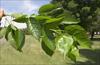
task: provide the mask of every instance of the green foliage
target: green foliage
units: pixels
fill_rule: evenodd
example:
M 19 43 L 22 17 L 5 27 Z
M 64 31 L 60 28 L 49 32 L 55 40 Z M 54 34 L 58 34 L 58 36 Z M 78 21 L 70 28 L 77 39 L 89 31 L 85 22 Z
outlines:
M 6 33 L 6 28 L 4 28 L 0 30 L 0 37 L 3 37 Z
M 41 15 L 45 15 L 55 17 L 63 13 L 64 11 L 64 10 L 56 5 L 52 4 L 48 4 L 43 6 L 39 9 L 39 14 Z
M 25 38 L 25 34 L 20 30 L 12 30 L 12 36 L 16 43 L 17 50 L 21 51 L 22 48 L 24 44 Z
M 56 40 L 57 48 L 57 49 L 63 53 L 64 53 L 64 56 L 66 56 L 70 50 L 71 46 L 72 46 L 74 41 L 72 37 L 71 36 L 61 35 L 62 36 L 58 36 Z
M 61 24 L 77 24 L 81 21 L 78 19 L 68 11 L 66 11 L 61 15 L 58 17 L 62 17 L 63 15 L 64 18 Z
M 14 21 L 24 23 L 22 22 L 27 22 L 27 15 L 23 14 L 19 13 L 21 14 L 17 13 L 13 13 L 15 14 L 10 15 L 15 18 Z
M 58 23 L 62 21 L 63 17 L 59 18 L 55 18 L 47 20 L 46 23 L 53 23 L 58 22 Z
M 54 6 L 56 5 L 50 4 L 45 4 L 47 5 L 43 5 L 39 10 L 39 14 L 45 14 L 50 11 L 58 7 Z
M 69 52 L 67 56 L 71 59 L 71 60 L 76 61 L 77 57 L 79 57 L 79 49 L 78 49 L 75 47 L 73 45 Z
M 53 10 L 51 10 L 51 11 L 47 13 L 47 15 L 55 17 L 63 13 L 65 11 L 61 8 L 57 8 Z
M 39 40 L 40 40 L 41 33 L 40 30 L 41 32 L 41 27 L 39 22 L 36 21 L 34 17 L 29 17 L 27 23 L 27 28 L 30 34 L 34 35 L 32 36 L 34 37 Z
M 66 32 L 73 36 L 73 39 L 79 43 L 82 47 L 89 47 L 91 42 L 90 42 L 87 34 L 86 33 L 86 32 L 81 26 L 77 25 L 70 25 L 65 27 L 65 32 Z
M 12 25 L 9 25 L 7 28 L 5 37 L 8 42 L 9 40 L 9 42 L 16 50 L 21 51 L 22 51 L 22 48 L 24 44 L 25 40 L 25 36 L 24 32 L 18 29 Z
M 75 15 L 74 16 L 72 12 L 68 11 L 66 11 L 63 7 L 59 7 L 56 5 L 52 4 L 48 4 L 46 5 L 45 5 L 41 7 L 40 7 L 39 11 L 39 15 L 34 15 L 34 14 L 29 16 L 21 14 L 16 15 L 15 17 L 15 21 L 20 22 L 25 22 L 27 25 L 28 32 L 39 41 L 40 41 L 42 48 L 45 52 L 47 54 L 50 56 L 52 56 L 55 51 L 55 50 L 59 50 L 64 56 L 64 58 L 69 57 L 71 60 L 76 61 L 76 60 L 79 55 L 79 46 L 86 47 L 90 47 L 90 39 L 89 41 L 87 34 L 86 36 L 86 31 L 79 25 L 77 24 L 81 22 L 80 21 Z M 8 25 L 6 32 L 5 37 L 10 43 L 11 41 L 11 45 L 16 49 L 20 51 L 21 51 L 22 48 L 24 44 L 25 39 L 25 35 L 22 30 L 18 29 L 12 25 L 10 25 L 9 27 Z M 75 8 L 73 7 L 71 6 L 71 8 Z M 82 10 L 86 9 L 88 8 L 85 8 Z M 72 3 L 74 2 L 69 2 Z
M 42 42 L 44 42 L 44 43 L 50 50 L 54 51 L 55 49 L 55 44 L 52 39 L 53 37 L 53 35 L 51 31 L 46 28 L 43 28 L 42 31 Z
M 51 19 L 51 17 L 47 16 L 36 16 L 35 19 L 37 22 L 42 22 L 43 24 L 45 20 Z
M 74 16 L 80 20 L 80 23 L 78 23 L 88 31 L 90 32 L 95 31 L 99 31 L 99 29 L 98 29 L 100 26 L 99 22 L 100 24 L 100 20 L 98 22 L 99 17 L 100 18 L 100 13 L 99 15 L 100 11 L 100 0 L 52 0 L 51 4 L 52 2 L 52 4 L 56 4 L 60 3 L 62 5 L 58 6 L 61 7 L 65 10 L 68 11 L 74 15 L 76 15 Z
M 46 43 L 42 41 L 41 44 L 42 48 L 46 54 L 49 54 L 47 55 L 52 56 L 54 52 L 55 51 L 53 51 L 47 47 Z

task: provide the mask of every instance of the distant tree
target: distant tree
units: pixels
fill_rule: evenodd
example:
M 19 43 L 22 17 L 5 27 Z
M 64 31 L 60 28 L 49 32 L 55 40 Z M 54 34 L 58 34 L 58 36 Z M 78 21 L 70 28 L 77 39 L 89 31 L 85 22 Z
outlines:
M 79 24 L 84 27 L 87 31 L 89 31 L 91 35 L 91 39 L 92 39 L 94 35 L 94 31 L 100 31 L 100 0 L 52 0 L 51 3 L 56 4 L 60 4 L 60 7 L 63 7 L 63 9 L 68 11 L 72 13 L 72 15 L 76 16 L 75 17 L 80 19 L 80 23 Z

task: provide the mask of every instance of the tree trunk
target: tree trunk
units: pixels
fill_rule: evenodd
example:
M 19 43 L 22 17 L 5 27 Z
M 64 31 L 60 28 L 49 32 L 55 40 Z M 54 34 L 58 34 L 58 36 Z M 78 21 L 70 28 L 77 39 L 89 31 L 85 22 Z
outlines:
M 94 31 L 92 31 L 90 33 L 91 37 L 91 41 L 94 37 Z

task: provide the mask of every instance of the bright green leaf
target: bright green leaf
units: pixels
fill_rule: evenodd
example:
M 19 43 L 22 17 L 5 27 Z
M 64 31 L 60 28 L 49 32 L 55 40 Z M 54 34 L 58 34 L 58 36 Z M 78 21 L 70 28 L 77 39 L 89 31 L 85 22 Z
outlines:
M 76 33 L 75 33 L 73 37 L 75 40 L 76 41 L 80 44 L 81 48 L 82 47 L 90 48 L 91 47 L 91 43 L 90 39 L 89 39 L 87 34 L 85 33 L 87 32 L 81 31 Z
M 59 18 L 55 18 L 47 20 L 46 23 L 53 23 L 58 22 L 58 23 L 62 21 L 63 19 L 63 17 Z
M 7 28 L 2 28 L 0 31 L 0 38 L 4 36 L 5 36 Z
M 78 42 L 82 47 L 90 47 L 90 43 L 91 43 L 89 39 L 87 34 L 86 33 L 86 32 L 81 26 L 77 25 L 70 25 L 65 27 L 65 32 L 73 36 L 74 40 Z
M 41 45 L 43 50 L 46 51 L 44 52 L 50 56 L 52 56 L 54 52 L 55 51 L 53 51 L 50 49 L 48 47 L 45 43 L 45 42 L 42 41 Z
M 40 23 L 35 20 L 35 19 L 30 17 L 28 20 L 27 25 L 29 31 L 33 36 L 34 37 L 38 40 L 40 39 L 41 35 L 41 28 Z
M 21 30 L 17 29 L 18 30 L 12 30 L 12 36 L 16 43 L 17 44 L 15 44 L 17 48 L 16 49 L 20 51 L 22 51 L 22 48 L 25 42 L 25 35 Z
M 54 9 L 57 8 L 54 4 L 45 4 L 47 5 L 42 5 L 44 6 L 40 7 L 39 12 L 39 14 L 43 14 L 49 12 Z
M 56 17 L 63 13 L 65 11 L 61 8 L 57 8 L 47 13 L 48 16 Z
M 27 22 L 28 18 L 27 19 L 27 15 L 23 14 L 15 13 L 11 15 L 15 18 L 14 21 L 22 23 L 25 22 Z
M 68 55 L 68 56 L 71 60 L 76 61 L 76 57 L 73 53 L 69 52 Z
M 17 50 L 20 51 L 22 51 L 22 48 L 25 42 L 25 35 L 23 31 L 18 29 L 12 25 L 9 25 L 7 29 L 5 37 L 6 39 L 12 46 L 13 47 Z M 16 28 L 16 29 L 15 30 L 15 28 Z
M 45 30 L 43 27 L 42 32 L 42 40 L 49 49 L 53 51 L 55 50 L 55 43 L 53 41 L 53 37 L 54 39 L 53 35 L 50 30 Z
M 72 47 L 67 56 L 72 60 L 76 62 L 76 61 L 79 56 L 79 49 L 73 46 Z
M 72 13 L 68 11 L 63 11 L 65 12 L 61 14 L 57 17 L 64 17 L 63 22 L 62 20 L 61 24 L 76 24 L 80 22 L 79 18 L 78 20 L 73 14 L 72 16 Z
M 48 16 L 36 16 L 35 18 L 38 22 L 42 22 L 40 21 L 45 22 L 43 21 L 47 20 L 52 18 Z
M 71 35 L 73 35 L 79 31 L 82 31 L 87 32 L 83 29 L 85 28 L 83 28 L 79 25 L 69 25 L 65 27 L 65 32 Z
M 11 46 L 16 49 L 17 49 L 16 42 L 12 36 L 12 33 L 10 31 L 9 34 L 6 36 L 8 38 L 7 41 L 10 43 Z M 9 37 L 9 38 L 8 37 Z
M 62 35 L 58 37 L 54 40 L 56 40 L 57 48 L 57 49 L 63 53 L 65 58 L 66 54 L 67 55 L 71 48 L 71 46 L 72 46 L 74 41 L 72 37 L 70 36 Z
M 8 37 L 9 39 L 8 35 L 12 30 L 11 26 L 10 24 L 7 28 L 5 36 L 5 38 L 8 42 Z
M 62 20 L 61 24 L 78 24 L 80 21 L 77 19 L 71 16 L 69 17 L 65 17 L 63 21 Z

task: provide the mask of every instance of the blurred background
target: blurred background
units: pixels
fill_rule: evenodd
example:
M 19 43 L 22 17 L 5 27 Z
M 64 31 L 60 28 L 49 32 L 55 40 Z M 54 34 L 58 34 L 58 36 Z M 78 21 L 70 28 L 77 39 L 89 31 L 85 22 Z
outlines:
M 19 13 L 32 14 L 33 13 L 37 14 L 37 12 L 40 6 L 41 6 L 50 2 L 52 0 L 0 0 L 0 8 L 3 8 L 7 14 L 12 13 L 17 13 L 15 12 Z

